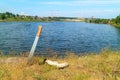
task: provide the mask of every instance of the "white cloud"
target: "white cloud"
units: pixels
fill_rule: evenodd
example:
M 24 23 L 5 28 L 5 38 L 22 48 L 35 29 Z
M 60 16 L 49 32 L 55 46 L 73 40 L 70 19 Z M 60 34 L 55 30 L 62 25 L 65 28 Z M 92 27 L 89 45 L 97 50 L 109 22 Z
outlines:
M 93 16 L 97 18 L 113 18 L 117 15 L 119 15 L 120 9 L 116 9 L 118 10 L 114 9 L 110 10 L 112 9 L 104 9 L 106 10 L 98 9 L 88 9 L 90 10 L 86 9 L 80 9 L 76 10 L 68 11 L 63 11 L 62 13 L 62 10 L 60 15 L 70 16 L 75 17 L 73 16 L 80 17 L 89 17 Z
M 25 2 L 29 0 L 10 0 L 8 1 L 19 2 Z
M 57 1 L 45 2 L 41 2 L 40 4 L 53 5 L 59 5 L 72 6 L 82 6 L 95 5 L 109 5 L 116 4 L 120 4 L 120 0 L 110 0 L 112 1 L 108 0 L 87 0 L 83 1 L 77 0 L 75 1 Z
M 55 1 L 57 2 L 53 1 L 55 2 L 43 2 L 39 3 L 42 4 L 53 5 L 63 5 L 67 3 L 63 2 L 59 2 Z

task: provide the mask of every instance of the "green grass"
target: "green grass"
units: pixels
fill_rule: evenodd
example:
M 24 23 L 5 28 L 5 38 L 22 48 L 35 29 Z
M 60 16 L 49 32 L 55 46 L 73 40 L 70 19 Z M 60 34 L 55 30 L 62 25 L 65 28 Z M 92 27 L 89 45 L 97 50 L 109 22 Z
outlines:
M 17 63 L 10 63 L 6 64 L 4 61 L 9 58 L 11 57 L 9 56 L 0 56 L 0 61 L 5 60 L 2 62 L 0 62 L 0 80 L 120 80 L 120 52 L 117 51 L 103 50 L 97 55 L 95 54 L 90 53 L 92 54 L 86 55 L 78 56 L 73 53 L 71 53 L 67 54 L 64 58 L 47 57 L 48 59 L 53 60 L 60 62 L 67 62 L 69 63 L 69 67 L 62 69 L 57 69 L 56 67 L 47 65 L 48 64 L 42 64 L 44 57 L 37 57 L 37 56 L 32 59 L 31 64 L 32 65 L 27 65 L 27 57 L 16 57 L 22 60 L 21 61 Z

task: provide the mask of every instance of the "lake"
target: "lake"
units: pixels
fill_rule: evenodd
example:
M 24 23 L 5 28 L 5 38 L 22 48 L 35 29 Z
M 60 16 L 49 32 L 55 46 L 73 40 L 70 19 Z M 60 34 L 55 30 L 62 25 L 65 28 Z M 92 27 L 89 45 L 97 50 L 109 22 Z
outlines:
M 74 52 L 79 54 L 82 53 L 99 52 L 101 49 L 106 48 L 116 49 L 116 47 L 119 51 L 120 43 L 120 29 L 114 27 L 106 24 L 93 24 L 82 22 L 0 22 L 0 50 L 7 54 L 11 51 L 15 51 L 19 52 L 23 51 L 24 52 L 30 51 L 32 45 L 37 31 L 38 25 L 42 25 L 43 27 L 43 28 L 39 41 L 37 45 L 36 51 L 39 52 L 47 54 L 47 52 L 54 51 L 52 52 L 57 52 L 63 54 L 67 51 Z

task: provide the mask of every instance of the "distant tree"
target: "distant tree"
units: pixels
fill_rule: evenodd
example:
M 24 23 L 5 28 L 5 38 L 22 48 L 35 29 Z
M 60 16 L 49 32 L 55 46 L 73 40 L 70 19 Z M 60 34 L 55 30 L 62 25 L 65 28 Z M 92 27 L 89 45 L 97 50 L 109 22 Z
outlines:
M 13 14 L 9 12 L 5 12 L 7 13 L 4 13 L 7 18 L 13 17 Z
M 117 23 L 115 24 L 120 24 L 120 15 L 118 17 L 117 15 L 115 22 Z
M 34 19 L 36 20 L 40 17 L 37 16 L 35 16 Z
M 15 15 L 18 17 L 19 17 L 19 14 Z
M 5 13 L 1 14 L 0 18 L 3 20 L 6 19 L 6 15 L 4 14 Z

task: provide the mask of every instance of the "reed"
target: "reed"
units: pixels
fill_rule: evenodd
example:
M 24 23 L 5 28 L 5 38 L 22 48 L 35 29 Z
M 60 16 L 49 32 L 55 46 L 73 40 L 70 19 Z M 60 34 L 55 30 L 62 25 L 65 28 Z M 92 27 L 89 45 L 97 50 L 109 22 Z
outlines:
M 19 56 L 16 57 L 20 59 L 21 59 L 20 62 L 9 63 L 5 63 L 5 59 L 6 60 L 9 58 L 11 58 L 11 56 L 3 56 L 5 55 L 0 56 L 0 80 L 120 80 L 120 52 L 117 51 L 103 50 L 98 54 L 96 54 L 90 53 L 92 54 L 78 56 L 73 53 L 67 53 L 70 55 L 67 55 L 63 58 L 64 57 L 60 58 L 61 57 L 54 58 L 54 56 L 52 57 L 42 57 L 34 56 L 32 60 L 32 64 L 31 65 L 27 65 L 27 57 Z M 53 66 L 49 66 L 48 64 L 44 64 L 42 63 L 44 59 L 45 58 L 49 58 L 47 59 L 55 60 L 59 62 L 68 62 L 70 66 L 63 69 L 57 69 L 57 68 Z

